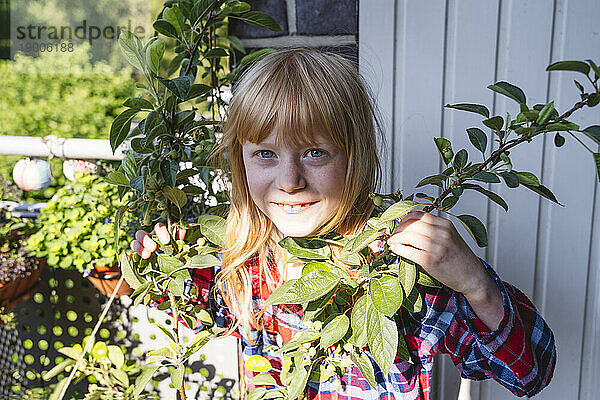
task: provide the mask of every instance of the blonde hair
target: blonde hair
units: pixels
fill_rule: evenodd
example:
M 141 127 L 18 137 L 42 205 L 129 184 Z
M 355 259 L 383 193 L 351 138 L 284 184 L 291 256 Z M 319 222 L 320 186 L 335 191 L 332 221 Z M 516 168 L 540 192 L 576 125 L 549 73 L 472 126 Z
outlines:
M 264 279 L 271 291 L 278 283 L 268 257 L 280 257 L 284 253 L 276 244 L 276 230 L 271 220 L 253 203 L 247 184 L 241 148 L 245 142 L 259 143 L 267 137 L 276 126 L 284 135 L 287 142 L 304 145 L 315 145 L 315 132 L 322 131 L 337 145 L 345 151 L 348 163 L 341 205 L 334 216 L 312 232 L 311 236 L 334 231 L 345 234 L 355 233 L 363 229 L 373 209 L 369 194 L 376 190 L 381 174 L 381 169 L 377 153 L 376 137 L 380 130 L 379 118 L 370 93 L 353 64 L 339 55 L 305 48 L 291 48 L 269 54 L 246 70 L 233 88 L 233 95 L 223 126 L 223 136 L 215 154 L 219 156 L 224 169 L 229 172 L 231 181 L 230 210 L 227 219 L 227 245 L 221 270 L 217 277 L 217 283 L 235 320 L 231 330 L 241 324 L 247 331 L 251 326 L 260 327 L 260 312 L 253 311 L 251 271 L 248 270 L 248 261 L 258 256 L 260 278 Z

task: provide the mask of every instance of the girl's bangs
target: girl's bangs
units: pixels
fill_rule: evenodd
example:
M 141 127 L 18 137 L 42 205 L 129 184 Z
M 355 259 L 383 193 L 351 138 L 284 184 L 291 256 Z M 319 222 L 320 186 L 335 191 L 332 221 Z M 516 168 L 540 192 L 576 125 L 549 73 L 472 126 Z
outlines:
M 276 143 L 288 143 L 300 146 L 314 146 L 323 138 L 328 139 L 337 145 L 343 147 L 343 134 L 330 123 L 334 118 L 331 107 L 327 106 L 333 96 L 328 95 L 327 88 L 316 87 L 315 81 L 308 81 L 302 78 L 305 74 L 296 72 L 295 68 L 283 69 L 273 71 L 261 82 L 255 81 L 245 88 L 246 94 L 237 106 L 235 116 L 229 116 L 234 118 L 232 127 L 235 131 L 238 143 L 242 144 L 247 141 L 253 143 L 259 143 L 269 136 L 274 129 L 278 132 Z

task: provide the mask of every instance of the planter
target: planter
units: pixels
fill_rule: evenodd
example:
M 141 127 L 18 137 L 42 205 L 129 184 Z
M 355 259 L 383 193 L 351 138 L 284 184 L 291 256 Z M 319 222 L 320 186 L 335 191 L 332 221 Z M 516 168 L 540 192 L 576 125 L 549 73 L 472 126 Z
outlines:
M 13 280 L 5 282 L 0 282 L 0 306 L 5 307 L 5 312 L 9 311 L 19 304 L 31 297 L 39 287 L 39 279 L 42 271 L 47 264 L 45 259 L 41 259 L 37 269 L 33 270 L 29 276 L 17 278 Z
M 99 291 L 108 296 L 110 296 L 115 288 L 121 276 L 120 269 L 117 263 L 111 267 L 94 265 L 94 269 L 90 273 L 87 278 Z M 126 283 L 125 279 L 117 292 L 117 296 L 127 295 L 131 294 L 134 290 Z

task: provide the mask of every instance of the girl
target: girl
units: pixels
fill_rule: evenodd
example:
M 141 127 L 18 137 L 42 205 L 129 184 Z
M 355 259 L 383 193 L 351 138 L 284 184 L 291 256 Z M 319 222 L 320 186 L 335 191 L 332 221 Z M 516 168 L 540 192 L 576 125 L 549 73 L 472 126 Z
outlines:
M 307 49 L 288 49 L 271 54 L 249 68 L 236 85 L 223 127 L 223 138 L 217 151 L 231 174 L 230 212 L 227 218 L 227 246 L 219 273 L 201 270 L 193 279 L 202 294 L 215 287 L 221 288 L 231 328 L 239 331 L 245 359 L 256 354 L 267 357 L 275 368 L 281 368 L 281 358 L 278 354 L 262 351 L 270 345 L 285 342 L 302 327 L 300 306 L 272 306 L 262 310 L 266 298 L 280 283 L 300 275 L 299 266 L 287 263 L 288 255 L 276 243 L 285 236 L 309 236 L 333 232 L 348 234 L 362 231 L 374 208 L 368 194 L 375 191 L 380 174 L 376 145 L 378 127 L 374 104 L 354 66 L 340 56 Z M 350 399 L 377 398 L 428 399 L 433 355 L 448 353 L 465 378 L 478 379 L 494 378 L 518 396 L 532 396 L 549 383 L 555 365 L 555 350 L 552 332 L 526 296 L 511 285 L 500 280 L 491 267 L 472 252 L 449 220 L 415 210 L 403 219 L 388 241 L 393 252 L 419 264 L 445 286 L 437 289 L 418 286 L 424 301 L 422 312 L 413 314 L 402 308 L 396 319 L 403 321 L 401 331 L 416 362 L 412 364 L 398 358 L 387 376 L 376 368 L 377 387 L 370 387 L 356 366 L 344 375 L 341 386 L 335 377 L 324 383 L 309 383 L 307 397 Z M 145 259 L 158 247 L 145 231 L 138 231 L 130 247 Z M 160 241 L 166 244 L 171 239 L 164 225 L 158 223 L 154 229 Z

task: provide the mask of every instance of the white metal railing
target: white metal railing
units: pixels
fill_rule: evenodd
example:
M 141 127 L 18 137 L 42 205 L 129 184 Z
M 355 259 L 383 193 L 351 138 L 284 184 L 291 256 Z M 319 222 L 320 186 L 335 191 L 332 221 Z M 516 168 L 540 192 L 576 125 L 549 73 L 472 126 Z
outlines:
M 17 136 L 0 136 L 0 155 L 17 155 L 33 157 L 46 157 L 53 156 L 61 158 L 80 159 L 91 159 L 120 160 L 124 158 L 129 147 L 128 141 L 117 148 L 114 155 L 110 146 L 109 140 L 101 139 L 60 138 L 53 135 L 43 137 Z

